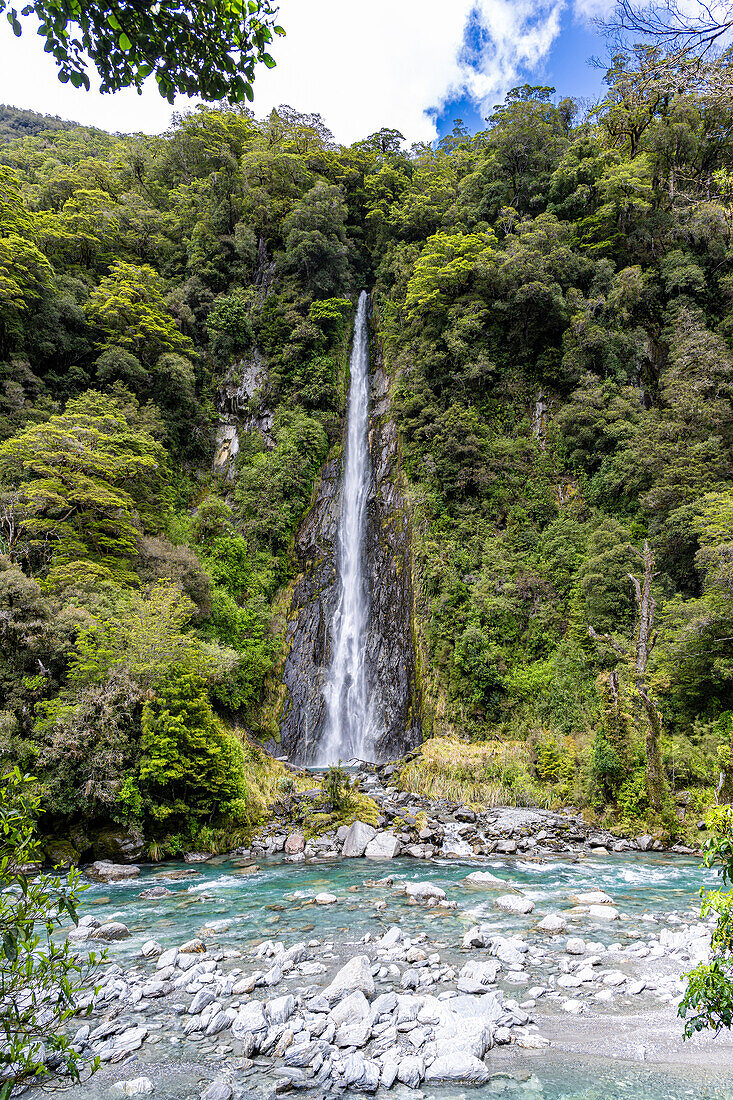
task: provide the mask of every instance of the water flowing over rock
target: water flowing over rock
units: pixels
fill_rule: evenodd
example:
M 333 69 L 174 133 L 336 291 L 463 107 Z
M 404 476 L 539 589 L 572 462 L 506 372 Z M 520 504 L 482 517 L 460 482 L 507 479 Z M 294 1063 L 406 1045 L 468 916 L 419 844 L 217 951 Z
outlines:
M 390 381 L 381 364 L 377 348 L 371 380 L 371 417 L 365 405 L 369 399 L 368 298 L 361 294 L 351 365 L 351 398 L 359 396 L 360 408 L 351 399 L 344 472 L 337 461 L 326 462 L 313 505 L 299 530 L 295 548 L 302 569 L 293 591 L 287 637 L 289 650 L 284 670 L 285 697 L 280 724 L 282 749 L 297 763 L 331 763 L 354 756 L 382 760 L 397 756 L 419 740 L 415 691 L 415 661 L 412 637 L 412 599 L 409 526 L 404 500 L 397 484 L 397 430 L 390 416 Z M 357 528 L 357 538 L 345 541 L 344 521 Z M 348 433 L 355 445 L 349 450 Z

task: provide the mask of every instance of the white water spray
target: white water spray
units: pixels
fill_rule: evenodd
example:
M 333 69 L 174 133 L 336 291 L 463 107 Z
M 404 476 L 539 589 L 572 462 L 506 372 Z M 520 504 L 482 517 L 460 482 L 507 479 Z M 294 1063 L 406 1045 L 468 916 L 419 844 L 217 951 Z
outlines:
M 325 690 L 326 720 L 316 763 L 322 766 L 354 758 L 369 759 L 373 751 L 369 701 L 365 673 L 365 649 L 368 603 L 363 566 L 363 549 L 367 500 L 370 478 L 370 459 L 368 445 L 369 362 L 368 355 L 367 295 L 363 290 L 359 298 L 350 363 L 350 380 L 347 427 L 338 540 L 339 597 L 332 630 L 332 662 Z

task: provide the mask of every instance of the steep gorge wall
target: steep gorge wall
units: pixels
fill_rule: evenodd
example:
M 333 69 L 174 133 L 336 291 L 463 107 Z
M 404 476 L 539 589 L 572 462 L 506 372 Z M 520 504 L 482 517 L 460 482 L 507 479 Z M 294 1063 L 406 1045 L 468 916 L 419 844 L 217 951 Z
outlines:
M 384 364 L 379 339 L 372 326 L 369 446 L 372 466 L 364 549 L 370 607 L 366 651 L 367 681 L 377 735 L 376 756 L 380 761 L 396 757 L 419 740 L 419 709 L 417 702 L 415 658 L 412 635 L 412 590 L 409 516 L 399 482 L 397 429 L 391 414 L 391 381 Z M 283 672 L 285 695 L 280 721 L 281 749 L 293 760 L 304 764 L 313 760 L 325 719 L 324 689 L 331 660 L 331 624 L 339 592 L 335 561 L 341 482 L 341 456 L 325 464 L 312 506 L 297 535 L 295 548 L 301 572 L 294 587 L 286 632 L 288 651 Z

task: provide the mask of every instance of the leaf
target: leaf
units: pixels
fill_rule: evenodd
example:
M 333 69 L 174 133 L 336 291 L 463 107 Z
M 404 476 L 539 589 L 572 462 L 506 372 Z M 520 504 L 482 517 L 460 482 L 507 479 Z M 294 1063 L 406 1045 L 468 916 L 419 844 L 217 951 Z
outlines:
M 123 32 L 118 39 L 118 43 L 120 47 L 123 51 L 128 52 L 132 47 L 132 42 L 126 33 Z

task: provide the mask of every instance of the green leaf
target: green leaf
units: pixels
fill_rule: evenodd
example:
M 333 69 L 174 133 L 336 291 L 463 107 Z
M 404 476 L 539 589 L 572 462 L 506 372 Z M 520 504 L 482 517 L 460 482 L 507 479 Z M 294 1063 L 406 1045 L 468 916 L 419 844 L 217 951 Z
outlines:
M 126 33 L 123 32 L 118 39 L 118 43 L 121 49 L 126 52 L 132 48 L 132 42 Z

